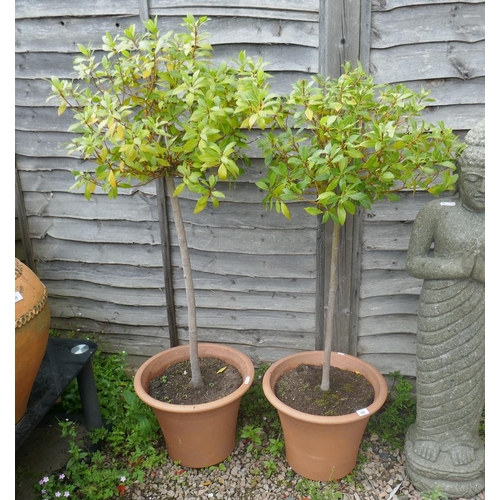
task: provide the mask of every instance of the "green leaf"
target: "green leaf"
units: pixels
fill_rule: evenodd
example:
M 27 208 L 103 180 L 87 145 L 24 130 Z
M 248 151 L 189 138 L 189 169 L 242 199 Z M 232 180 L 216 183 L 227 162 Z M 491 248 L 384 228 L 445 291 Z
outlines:
M 347 215 L 345 210 L 343 207 L 339 206 L 337 210 L 337 214 L 339 221 L 340 225 L 344 225 L 344 224 L 346 220 L 346 215 Z
M 280 203 L 281 211 L 286 218 L 291 219 L 289 210 L 287 206 L 284 202 L 282 202 Z
M 317 216 L 323 213 L 322 211 L 315 207 L 306 207 L 305 210 L 309 215 Z
M 67 107 L 67 103 L 64 101 L 63 101 L 58 108 L 58 116 L 62 115 L 66 109 Z
M 199 198 L 194 209 L 194 213 L 198 213 L 202 211 L 206 208 L 208 200 L 208 196 L 204 196 L 200 198 Z
M 124 398 L 127 403 L 132 406 L 132 405 L 136 403 L 138 399 L 137 398 L 136 394 L 131 391 L 127 390 L 124 390 L 123 393 Z
M 173 193 L 174 197 L 176 197 L 180 195 L 184 190 L 186 186 L 186 184 L 182 182 L 178 184 Z
M 364 154 L 362 152 L 352 148 L 348 148 L 346 152 L 347 155 L 352 158 L 363 158 L 364 156 Z

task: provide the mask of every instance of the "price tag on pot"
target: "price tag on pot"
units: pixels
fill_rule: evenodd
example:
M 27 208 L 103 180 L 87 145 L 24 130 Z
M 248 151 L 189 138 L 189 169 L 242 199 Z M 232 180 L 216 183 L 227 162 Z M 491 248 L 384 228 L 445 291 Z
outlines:
M 23 297 L 20 292 L 16 291 L 15 294 L 15 301 L 16 303 L 21 300 L 23 300 Z
M 370 412 L 365 408 L 359 410 L 358 409 L 356 413 L 360 416 L 364 416 L 369 414 Z

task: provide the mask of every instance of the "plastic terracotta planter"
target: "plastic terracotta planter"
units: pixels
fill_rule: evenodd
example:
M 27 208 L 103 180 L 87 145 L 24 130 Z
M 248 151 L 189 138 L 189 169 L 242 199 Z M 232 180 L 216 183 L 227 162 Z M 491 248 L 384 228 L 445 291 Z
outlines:
M 24 417 L 33 385 L 44 357 L 49 337 L 49 331 L 51 319 L 46 288 L 34 272 L 16 258 L 15 263 L 15 292 L 16 296 L 15 309 L 15 421 L 16 425 Z
M 189 359 L 189 345 L 183 345 L 163 351 L 147 360 L 138 370 L 134 379 L 134 388 L 139 398 L 152 408 L 160 424 L 170 458 L 186 467 L 200 468 L 218 464 L 227 458 L 236 446 L 236 425 L 241 398 L 251 386 L 254 378 L 254 366 L 249 357 L 236 349 L 219 344 L 199 343 L 198 348 L 200 357 L 215 357 L 233 366 L 241 373 L 243 381 L 241 386 L 231 394 L 216 401 L 195 405 L 181 405 L 162 402 L 152 398 L 149 394 L 150 381 L 164 371 L 169 366 Z
M 366 408 L 361 408 L 358 412 L 340 416 L 321 416 L 309 414 L 293 409 L 279 400 L 275 395 L 274 388 L 281 375 L 301 364 L 322 365 L 323 359 L 323 351 L 312 351 L 291 355 L 280 360 L 271 365 L 263 377 L 263 391 L 269 402 L 277 409 L 283 430 L 287 462 L 296 473 L 308 479 L 319 481 L 327 481 L 339 479 L 349 474 L 355 467 L 360 444 L 370 416 L 381 408 L 387 398 L 387 385 L 381 373 L 370 364 L 354 356 L 335 352 L 331 353 L 331 366 L 359 372 L 372 384 L 375 394 L 373 403 Z

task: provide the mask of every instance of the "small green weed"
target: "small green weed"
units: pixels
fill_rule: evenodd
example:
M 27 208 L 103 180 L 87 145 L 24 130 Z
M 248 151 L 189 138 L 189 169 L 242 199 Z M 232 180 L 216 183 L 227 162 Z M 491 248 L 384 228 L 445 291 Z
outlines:
M 270 460 L 265 460 L 261 463 L 264 465 L 266 471 L 265 474 L 266 478 L 270 478 L 271 475 L 275 473 L 277 469 L 277 465 L 274 461 Z
M 416 400 L 412 393 L 413 387 L 411 383 L 404 379 L 400 372 L 396 371 L 389 374 L 393 382 L 386 402 L 379 412 L 371 416 L 367 428 L 368 434 L 377 434 L 384 441 L 399 449 L 403 449 L 405 436 L 408 427 L 416 420 Z
M 247 451 L 256 453 L 262 446 L 262 438 L 263 428 L 247 424 L 240 432 L 240 438 L 244 440 L 248 444 Z
M 420 495 L 422 499 L 423 500 L 448 500 L 448 495 L 440 491 L 440 490 L 439 486 L 437 486 L 430 492 L 421 492 Z
M 101 500 L 120 496 L 128 483 L 142 480 L 146 470 L 166 459 L 166 450 L 160 446 L 155 446 L 161 438 L 158 422 L 151 409 L 138 398 L 133 389 L 133 378 L 125 372 L 125 354 L 105 355 L 98 350 L 92 359 L 94 375 L 96 383 L 101 411 L 106 427 L 93 430 L 90 434 L 90 439 L 93 444 L 99 443 L 99 450 L 90 452 L 88 445 L 78 438 L 75 424 L 70 420 L 60 422 L 62 436 L 69 438 L 69 459 L 62 473 L 55 475 L 48 475 L 40 479 L 35 487 L 43 499 L 70 498 Z M 76 381 L 67 388 L 59 405 L 66 414 L 81 413 L 82 409 Z M 114 458 L 110 461 L 101 450 L 111 451 Z
M 343 493 L 339 490 L 337 481 L 325 483 L 302 478 L 298 482 L 296 486 L 296 491 L 303 496 L 304 496 L 311 500 L 339 500 L 343 499 Z
M 269 438 L 269 443 L 267 447 L 268 452 L 272 455 L 276 457 L 278 457 L 282 455 L 284 448 L 284 442 L 280 439 Z

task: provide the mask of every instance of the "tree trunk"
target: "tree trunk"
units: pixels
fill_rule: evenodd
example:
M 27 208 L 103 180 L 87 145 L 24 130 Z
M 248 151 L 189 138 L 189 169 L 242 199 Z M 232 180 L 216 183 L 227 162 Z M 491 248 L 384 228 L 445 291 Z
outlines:
M 203 381 L 199 364 L 198 345 L 198 339 L 196 315 L 196 307 L 194 289 L 190 259 L 185 229 L 178 198 L 174 195 L 175 185 L 173 177 L 169 176 L 166 178 L 167 192 L 171 201 L 174 218 L 174 222 L 178 238 L 180 250 L 186 290 L 188 309 L 188 319 L 189 339 L 190 353 L 191 375 L 191 380 L 190 384 L 194 387 L 199 387 L 203 385 Z
M 333 227 L 330 273 L 328 296 L 324 337 L 324 351 L 321 390 L 326 391 L 330 390 L 330 359 L 331 355 L 334 321 L 333 321 L 336 298 L 338 275 L 337 266 L 337 262 L 340 231 L 340 226 L 334 222 Z

